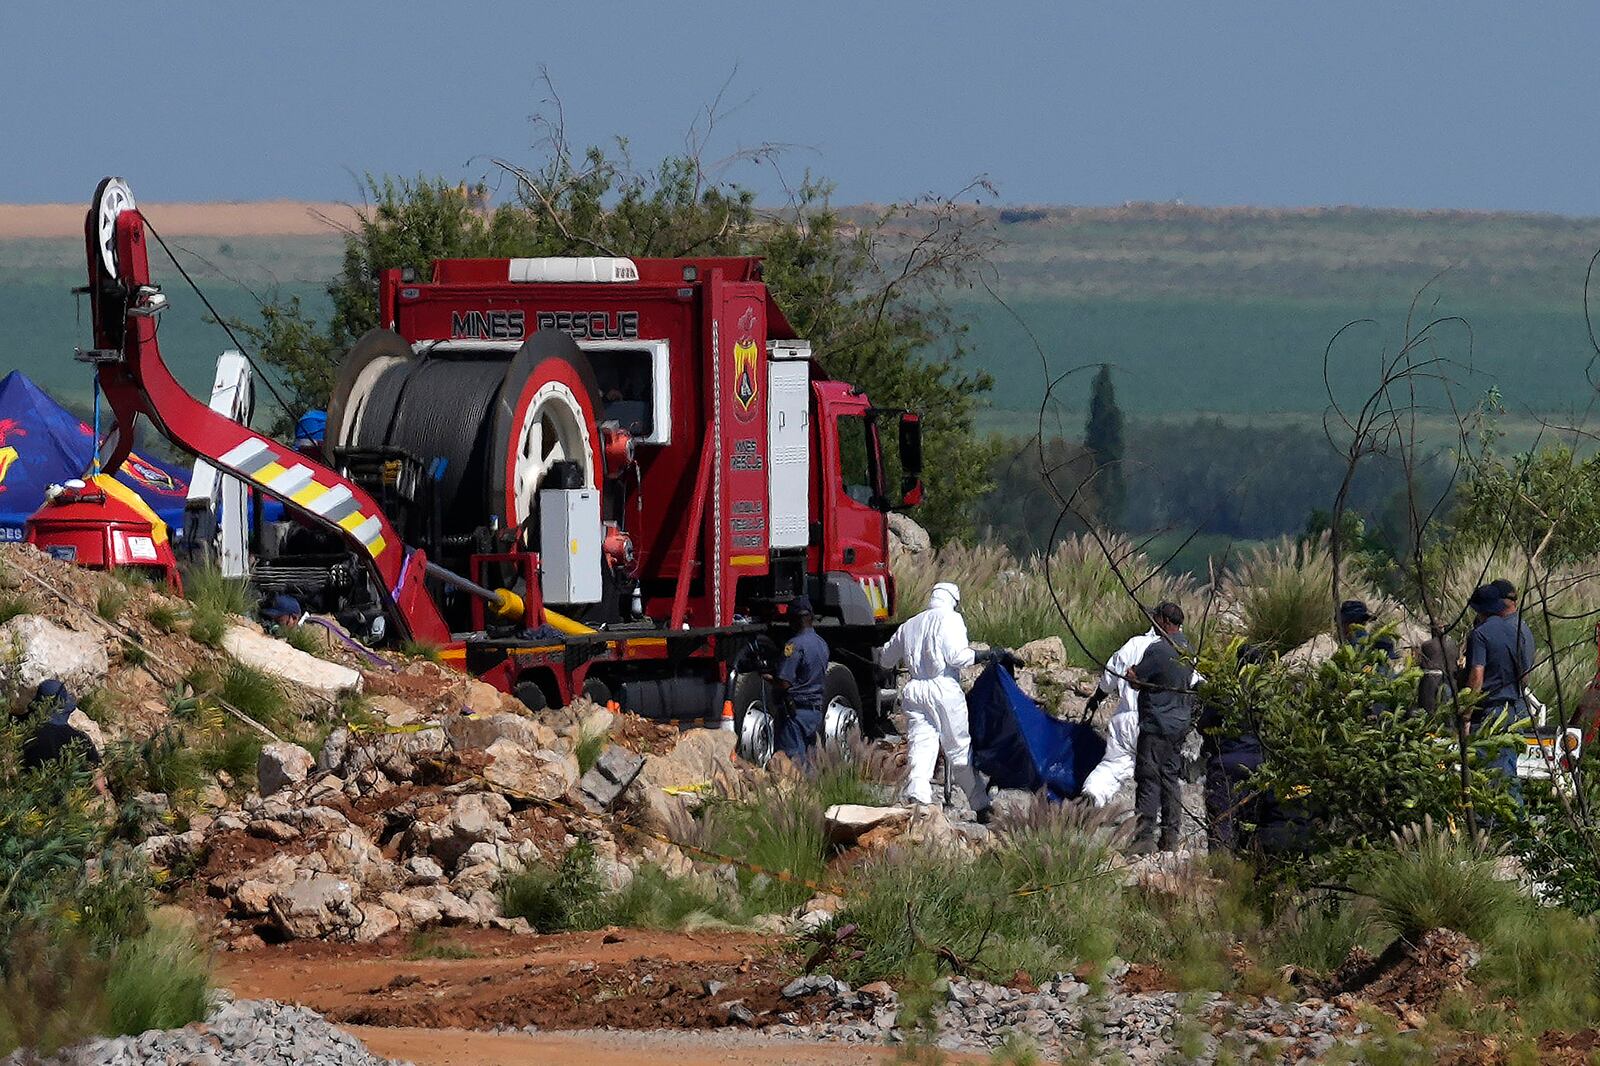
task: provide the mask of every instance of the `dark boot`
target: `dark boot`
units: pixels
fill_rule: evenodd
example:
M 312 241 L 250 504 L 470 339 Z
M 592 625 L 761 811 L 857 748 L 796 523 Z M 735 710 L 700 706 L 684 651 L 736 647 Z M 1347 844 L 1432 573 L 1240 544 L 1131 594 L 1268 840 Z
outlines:
M 1179 835 L 1175 832 L 1168 831 L 1161 834 L 1158 846 L 1158 850 L 1164 852 L 1173 852 L 1178 850 L 1179 846 Z
M 1125 851 L 1126 857 L 1133 858 L 1147 856 L 1155 853 L 1157 849 L 1155 842 L 1149 837 L 1139 837 L 1134 840 Z

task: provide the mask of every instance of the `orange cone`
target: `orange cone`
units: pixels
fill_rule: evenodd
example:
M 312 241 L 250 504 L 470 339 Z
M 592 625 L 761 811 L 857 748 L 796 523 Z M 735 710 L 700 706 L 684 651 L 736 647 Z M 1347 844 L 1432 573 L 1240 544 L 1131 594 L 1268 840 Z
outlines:
M 735 731 L 735 718 L 733 705 L 731 700 L 725 700 L 723 704 L 721 726 L 722 730 L 727 731 Z

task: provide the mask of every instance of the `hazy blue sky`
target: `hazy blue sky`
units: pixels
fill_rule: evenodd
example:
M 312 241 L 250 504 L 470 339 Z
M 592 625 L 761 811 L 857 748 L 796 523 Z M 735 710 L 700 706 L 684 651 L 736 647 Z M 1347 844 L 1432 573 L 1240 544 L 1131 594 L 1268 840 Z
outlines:
M 808 166 L 837 180 L 840 200 L 882 200 L 958 188 L 977 172 L 991 176 L 1005 201 L 1091 203 L 1173 199 L 1216 204 L 1346 204 L 1536 210 L 1600 215 L 1600 4 L 1479 2 L 1041 3 L 970 2 L 612 3 L 167 0 L 0 0 L 0 202 L 83 201 L 104 172 L 120 173 L 149 201 L 278 198 L 351 199 L 359 171 L 482 175 L 491 153 L 530 162 L 539 65 L 549 68 L 579 141 L 626 134 L 643 161 L 680 147 L 691 119 L 736 69 L 727 99 L 743 105 L 720 126 L 713 156 L 767 139 L 797 144 L 784 166 L 795 177 Z M 772 193 L 771 175 L 739 174 Z

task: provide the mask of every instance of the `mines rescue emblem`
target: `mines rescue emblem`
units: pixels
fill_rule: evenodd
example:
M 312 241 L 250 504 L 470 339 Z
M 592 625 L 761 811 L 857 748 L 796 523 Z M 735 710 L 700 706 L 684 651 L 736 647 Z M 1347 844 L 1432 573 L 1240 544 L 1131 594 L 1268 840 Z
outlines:
M 754 309 L 748 309 L 739 317 L 737 338 L 733 351 L 733 392 L 742 416 L 751 415 L 759 391 L 758 376 L 759 348 L 754 338 L 756 319 Z

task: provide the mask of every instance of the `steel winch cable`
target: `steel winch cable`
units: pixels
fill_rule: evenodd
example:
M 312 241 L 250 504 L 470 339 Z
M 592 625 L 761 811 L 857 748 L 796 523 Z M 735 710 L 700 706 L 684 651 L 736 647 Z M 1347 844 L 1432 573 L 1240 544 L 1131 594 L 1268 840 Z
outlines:
M 148 218 L 141 213 L 145 228 L 155 239 L 174 266 L 236 348 L 250 365 L 255 376 L 264 383 L 285 414 L 292 418 L 297 417 L 293 407 L 286 401 L 273 384 L 271 378 L 256 361 L 248 349 L 239 340 L 227 322 L 215 308 L 172 251 Z
M 499 442 L 493 441 L 493 407 L 504 385 L 508 363 L 502 360 L 420 358 L 387 369 L 370 389 L 354 443 L 359 447 L 392 447 L 402 449 L 427 464 L 436 459 L 445 460 L 438 488 L 442 512 L 448 527 L 479 524 L 486 507 L 497 514 L 502 504 L 488 499 L 492 464 L 504 461 Z

